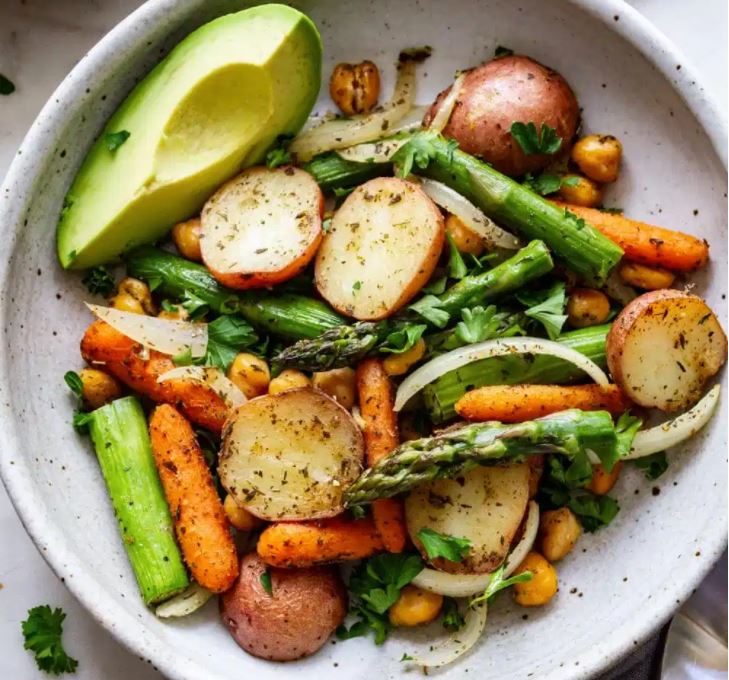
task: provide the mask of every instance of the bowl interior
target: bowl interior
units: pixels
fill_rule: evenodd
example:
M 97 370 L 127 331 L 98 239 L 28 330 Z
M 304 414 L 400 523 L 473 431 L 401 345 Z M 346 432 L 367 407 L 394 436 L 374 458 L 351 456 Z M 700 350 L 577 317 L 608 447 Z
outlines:
M 22 151 L 33 156 L 5 195 L 8 270 L 2 295 L 6 355 L 3 361 L 2 401 L 12 405 L 12 417 L 4 424 L 3 473 L 16 505 L 39 546 L 72 589 L 110 630 L 173 678 L 271 678 L 294 673 L 299 678 L 397 676 L 403 669 L 398 660 L 426 637 L 422 632 L 396 635 L 382 649 L 363 639 L 328 644 L 313 658 L 285 666 L 258 661 L 240 651 L 218 623 L 215 603 L 186 620 L 162 624 L 143 606 L 124 553 L 102 479 L 89 443 L 69 427 L 74 404 L 62 381 L 64 371 L 81 367 L 78 344 L 89 317 L 81 303 L 89 297 L 76 275 L 61 272 L 55 258 L 54 229 L 65 191 L 94 135 L 129 89 L 176 39 L 234 3 L 158 1 L 117 31 L 114 44 L 102 45 L 65 85 L 64 97 L 47 109 L 31 144 Z M 384 70 L 383 97 L 392 89 L 396 54 L 402 47 L 432 45 L 435 53 L 420 69 L 418 103 L 426 103 L 451 80 L 455 70 L 490 58 L 498 44 L 526 53 L 562 72 L 577 92 L 584 111 L 585 130 L 617 134 L 625 146 L 625 162 L 619 183 L 608 190 L 606 205 L 623 207 L 627 214 L 708 239 L 715 257 L 707 271 L 692 279 L 726 326 L 726 173 L 707 135 L 670 81 L 586 2 L 523 0 L 453 0 L 437 3 L 423 0 L 313 1 L 294 3 L 309 14 L 320 28 L 325 46 L 324 78 L 336 62 L 371 58 Z M 483 643 L 458 665 L 439 674 L 455 678 L 469 670 L 504 678 L 567 678 L 583 676 L 612 664 L 664 620 L 721 551 L 726 530 L 725 423 L 723 410 L 706 431 L 670 456 L 670 470 L 656 482 L 646 482 L 639 471 L 626 468 L 616 488 L 622 510 L 608 529 L 582 538 L 575 553 L 559 565 L 560 593 L 549 607 L 534 611 L 519 610 L 505 595 L 493 607 Z M 319 106 L 331 106 L 324 86 Z

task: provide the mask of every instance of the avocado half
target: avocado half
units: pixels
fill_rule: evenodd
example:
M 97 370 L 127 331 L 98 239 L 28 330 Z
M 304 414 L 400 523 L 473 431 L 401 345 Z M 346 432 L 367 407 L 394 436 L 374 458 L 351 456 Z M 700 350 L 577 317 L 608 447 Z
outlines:
M 64 268 L 86 268 L 110 261 L 137 245 L 157 240 L 175 223 L 196 214 L 214 189 L 242 168 L 259 163 L 279 135 L 293 135 L 302 127 L 315 103 L 320 86 L 322 45 L 317 29 L 308 17 L 290 7 L 271 3 L 224 16 L 202 26 L 180 42 L 128 96 L 93 145 L 68 192 L 58 226 L 57 241 L 59 259 Z M 113 151 L 109 149 L 107 134 L 129 132 L 127 139 Z

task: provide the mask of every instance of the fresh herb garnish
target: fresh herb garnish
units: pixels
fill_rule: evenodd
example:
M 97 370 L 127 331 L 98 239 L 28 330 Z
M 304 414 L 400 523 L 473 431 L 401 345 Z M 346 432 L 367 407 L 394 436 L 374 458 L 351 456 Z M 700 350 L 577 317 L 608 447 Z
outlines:
M 510 48 L 498 45 L 495 50 L 494 54 L 494 58 L 498 59 L 499 58 L 513 55 L 514 51 Z
M 544 172 L 534 178 L 529 172 L 525 176 L 522 183 L 536 193 L 545 196 L 555 193 L 563 186 L 576 186 L 579 182 L 579 178 L 572 176 L 561 176 L 552 173 Z
M 658 452 L 653 454 L 632 460 L 631 462 L 639 469 L 643 471 L 646 479 L 652 481 L 658 478 L 667 471 L 669 464 L 665 452 Z
M 513 122 L 510 128 L 511 135 L 517 142 L 526 155 L 551 155 L 556 153 L 561 148 L 562 142 L 562 138 L 556 134 L 556 130 L 543 122 L 539 132 L 534 123 L 530 122 L 526 124 L 522 122 Z
M 353 291 L 355 291 L 355 292 L 360 290 L 362 285 L 362 281 L 358 280 L 356 281 L 355 281 L 352 287 Z
M 72 393 L 74 394 L 79 401 L 83 401 L 83 383 L 79 374 L 74 371 L 69 371 L 64 374 L 64 380 Z
M 459 250 L 458 249 L 452 236 L 450 233 L 446 232 L 446 236 L 449 247 L 449 255 L 448 274 L 451 279 L 462 280 L 468 273 L 468 269 Z
M 445 328 L 450 319 L 450 314 L 441 308 L 442 303 L 440 299 L 434 295 L 425 295 L 415 303 L 409 306 L 409 309 L 415 312 L 438 328 Z
M 270 572 L 267 567 L 262 574 L 261 572 L 260 581 L 262 586 L 269 596 L 273 596 L 273 589 L 271 576 Z
M 13 93 L 16 89 L 14 83 L 4 75 L 0 74 L 0 95 L 9 95 Z
M 531 580 L 533 576 L 532 572 L 528 571 L 523 572 L 505 579 L 504 574 L 506 566 L 504 562 L 497 570 L 492 573 L 488 584 L 483 594 L 470 600 L 469 606 L 473 607 L 485 602 L 490 603 L 495 595 L 500 591 L 517 583 L 527 582 Z
M 206 354 L 204 358 L 204 365 L 215 366 L 226 371 L 238 353 L 245 348 L 251 347 L 260 340 L 252 326 L 242 318 L 229 315 L 219 317 L 207 325 L 208 341 Z
M 456 537 L 440 533 L 426 527 L 420 530 L 417 534 L 417 538 L 422 545 L 429 559 L 431 560 L 442 557 L 450 561 L 460 563 L 468 555 L 471 545 L 471 541 L 466 538 Z
M 524 332 L 519 323 L 518 315 L 498 311 L 496 306 L 492 305 L 485 308 L 478 306 L 460 309 L 461 319 L 453 329 L 432 334 L 428 338 L 428 355 L 431 356 L 467 345 L 480 342 L 497 337 L 510 337 Z
M 91 294 L 107 297 L 112 293 L 115 288 L 115 281 L 113 276 L 105 266 L 101 265 L 88 270 L 82 279 L 82 282 Z
M 293 138 L 291 135 L 280 135 L 276 140 L 273 147 L 267 152 L 265 161 L 267 168 L 275 168 L 287 164 L 291 164 L 293 161 L 291 153 L 288 151 L 288 147 Z
M 614 464 L 618 460 L 627 456 L 631 449 L 633 440 L 637 432 L 642 424 L 642 420 L 625 412 L 620 417 L 616 423 L 615 428 L 617 439 L 617 444 L 614 448 L 615 453 L 613 459 L 608 461 L 602 461 L 606 466 L 607 470 L 611 471 Z
M 523 291 L 516 294 L 516 298 L 527 307 L 525 311 L 526 316 L 534 319 L 543 325 L 548 334 L 549 338 L 553 340 L 559 336 L 568 317 L 564 312 L 566 301 L 565 286 L 564 282 L 555 282 L 550 288 L 539 291 Z
M 442 624 L 445 629 L 451 632 L 456 632 L 462 628 L 465 623 L 464 617 L 459 610 L 457 601 L 454 599 L 446 596 L 443 601 L 442 612 Z
M 421 324 L 406 323 L 387 335 L 384 342 L 378 349 L 380 352 L 398 354 L 403 353 L 411 349 L 420 339 L 427 329 L 427 325 Z
M 91 414 L 86 413 L 82 410 L 84 402 L 83 391 L 83 383 L 79 374 L 73 371 L 69 371 L 64 374 L 64 380 L 72 394 L 76 397 L 77 402 L 77 406 L 72 418 L 72 424 L 77 433 L 84 434 L 88 432 L 88 423 L 91 418 Z
M 405 662 L 414 660 L 414 657 L 405 653 L 404 652 L 401 658 L 400 657 L 400 662 Z
M 122 130 L 117 132 L 105 133 L 104 140 L 106 146 L 109 151 L 114 152 L 125 143 L 132 133 L 126 130 Z
M 392 161 L 396 168 L 398 177 L 405 178 L 412 172 L 413 168 L 425 169 L 436 155 L 438 150 L 434 142 L 438 140 L 438 134 L 431 132 L 418 133 L 413 137 L 393 155 Z M 447 153 L 452 154 L 459 145 L 455 140 L 447 140 Z
M 56 675 L 75 672 L 78 665 L 78 661 L 69 656 L 64 649 L 62 642 L 63 622 L 66 616 L 61 608 L 52 609 L 48 604 L 32 608 L 28 612 L 28 618 L 21 623 L 24 640 L 24 648 L 33 652 L 38 668 L 44 672 Z

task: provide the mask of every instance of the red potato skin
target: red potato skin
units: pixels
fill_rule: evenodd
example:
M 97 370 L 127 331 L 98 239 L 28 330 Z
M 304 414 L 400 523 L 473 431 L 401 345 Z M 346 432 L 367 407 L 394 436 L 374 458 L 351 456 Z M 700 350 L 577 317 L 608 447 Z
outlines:
M 322 647 L 332 633 L 344 620 L 348 605 L 347 591 L 336 568 L 321 567 L 287 570 L 268 567 L 272 588 L 272 594 L 268 594 L 260 580 L 267 567 L 255 553 L 250 553 L 243 558 L 239 577 L 233 587 L 220 597 L 220 611 L 222 622 L 239 646 L 254 656 L 273 661 L 291 661 L 312 655 Z
M 257 288 L 267 288 L 286 281 L 298 275 L 304 270 L 315 255 L 321 243 L 323 236 L 322 222 L 325 208 L 325 199 L 323 194 L 313 178 L 309 176 L 318 193 L 318 214 L 309 220 L 307 234 L 308 242 L 306 248 L 292 261 L 287 266 L 275 271 L 243 272 L 220 272 L 215 270 L 205 258 L 203 253 L 203 262 L 218 282 L 227 287 L 242 290 Z M 302 173 L 308 175 L 305 171 L 291 166 L 286 166 L 280 170 Z M 225 190 L 228 185 L 235 182 L 236 178 L 221 186 L 217 193 Z M 209 208 L 207 203 L 202 212 Z
M 580 117 L 579 105 L 574 93 L 564 78 L 558 73 L 525 56 L 513 55 L 492 60 L 470 70 L 463 81 L 463 87 L 448 121 L 442 132 L 445 137 L 455 139 L 463 151 L 482 158 L 499 171 L 509 176 L 519 176 L 542 169 L 555 159 L 552 155 L 526 155 L 509 131 L 513 122 L 534 123 L 539 130 L 543 122 L 555 129 L 563 141 L 559 154 L 567 153 L 578 128 Z M 424 127 L 429 125 L 442 101 L 450 90 L 450 86 L 439 95 L 423 120 Z

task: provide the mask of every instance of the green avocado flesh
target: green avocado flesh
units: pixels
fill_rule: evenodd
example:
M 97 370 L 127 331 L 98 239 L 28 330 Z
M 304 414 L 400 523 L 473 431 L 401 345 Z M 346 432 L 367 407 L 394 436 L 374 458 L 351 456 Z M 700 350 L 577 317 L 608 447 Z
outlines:
M 294 135 L 304 124 L 319 94 L 322 42 L 314 24 L 300 12 L 284 5 L 263 5 L 218 18 L 189 35 L 135 88 L 112 117 L 87 156 L 68 193 L 58 226 L 57 243 L 60 262 L 64 268 L 86 268 L 110 261 L 131 248 L 160 238 L 174 223 L 194 215 L 219 185 L 244 167 L 259 163 L 279 135 Z M 106 134 L 128 131 L 129 137 L 113 151 L 108 149 Z

